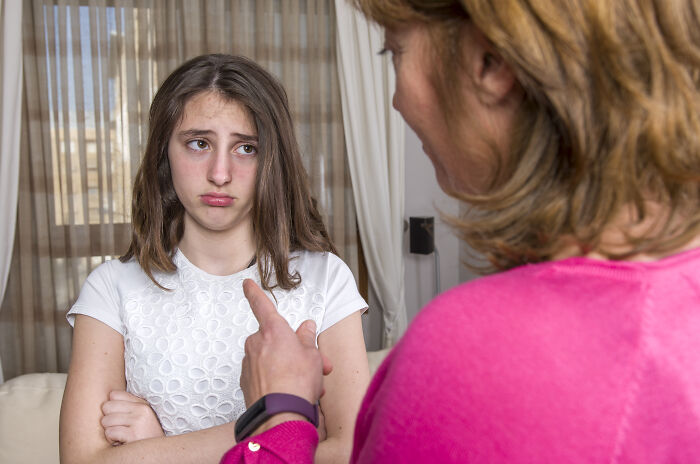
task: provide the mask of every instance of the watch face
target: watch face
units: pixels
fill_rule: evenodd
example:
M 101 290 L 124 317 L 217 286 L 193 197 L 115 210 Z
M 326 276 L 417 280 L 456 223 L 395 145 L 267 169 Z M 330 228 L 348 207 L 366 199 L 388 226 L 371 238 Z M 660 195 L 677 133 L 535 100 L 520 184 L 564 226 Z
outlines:
M 266 409 L 265 397 L 263 397 L 251 405 L 246 411 L 237 421 L 235 427 L 235 433 L 238 441 L 251 433 L 260 423 L 264 421 L 267 416 Z
M 252 417 L 253 415 L 253 417 L 258 415 L 266 410 L 266 404 L 264 400 L 265 399 L 264 397 L 260 399 L 264 401 L 256 401 L 246 412 L 246 414 L 249 410 Z

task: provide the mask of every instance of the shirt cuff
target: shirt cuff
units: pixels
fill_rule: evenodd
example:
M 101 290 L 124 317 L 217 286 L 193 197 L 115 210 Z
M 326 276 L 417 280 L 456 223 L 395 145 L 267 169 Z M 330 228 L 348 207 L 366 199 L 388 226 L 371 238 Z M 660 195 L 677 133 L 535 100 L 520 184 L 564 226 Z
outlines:
M 268 463 L 309 463 L 313 463 L 315 451 L 318 444 L 318 434 L 315 427 L 307 421 L 286 421 L 260 434 L 245 439 L 237 444 L 222 457 L 221 464 L 240 464 L 249 462 Z

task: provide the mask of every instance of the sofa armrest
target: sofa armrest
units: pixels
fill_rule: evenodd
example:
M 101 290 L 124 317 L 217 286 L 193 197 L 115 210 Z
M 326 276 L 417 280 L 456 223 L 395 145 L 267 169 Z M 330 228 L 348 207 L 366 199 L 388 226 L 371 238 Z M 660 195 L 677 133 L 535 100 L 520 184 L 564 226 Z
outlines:
M 67 374 L 52 373 L 24 374 L 0 385 L 0 463 L 15 464 L 35 463 L 50 464 L 59 464 L 59 444 L 58 437 L 60 408 Z

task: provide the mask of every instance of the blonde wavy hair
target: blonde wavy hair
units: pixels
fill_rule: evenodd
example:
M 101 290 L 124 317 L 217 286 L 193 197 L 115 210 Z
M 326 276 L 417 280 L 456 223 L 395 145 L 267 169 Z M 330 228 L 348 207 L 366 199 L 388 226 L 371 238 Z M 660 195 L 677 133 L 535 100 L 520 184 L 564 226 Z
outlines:
M 525 95 L 518 116 L 510 152 L 491 159 L 501 159 L 487 193 L 478 195 L 449 192 L 466 202 L 467 212 L 461 219 L 447 218 L 470 246 L 488 258 L 488 270 L 503 270 L 526 263 L 550 260 L 565 242 L 575 244 L 583 254 L 593 249 L 615 260 L 641 253 L 663 253 L 682 247 L 700 234 L 700 8 L 694 0 L 565 0 L 461 0 L 354 0 L 357 7 L 372 20 L 388 28 L 401 28 L 414 21 L 428 26 L 437 61 L 433 81 L 450 130 L 458 130 L 449 121 L 460 118 L 459 98 L 454 98 L 461 76 L 460 31 L 468 21 L 477 27 L 512 68 Z M 631 205 L 635 222 L 643 225 L 643 233 L 626 233 L 626 251 L 606 250 L 601 241 L 602 232 Z M 650 209 L 649 205 L 664 205 L 663 215 Z

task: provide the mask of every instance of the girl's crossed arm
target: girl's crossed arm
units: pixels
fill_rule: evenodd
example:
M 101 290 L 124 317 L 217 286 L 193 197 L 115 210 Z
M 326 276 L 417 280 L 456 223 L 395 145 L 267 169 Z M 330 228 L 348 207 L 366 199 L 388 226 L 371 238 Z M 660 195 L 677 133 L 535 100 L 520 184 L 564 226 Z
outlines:
M 218 463 L 225 451 L 235 444 L 234 431 L 234 422 L 182 435 L 145 439 L 114 447 L 105 436 L 105 430 L 101 422 L 103 417 L 102 407 L 113 390 L 125 390 L 124 347 L 122 336 L 108 326 L 89 316 L 77 315 L 75 321 L 71 362 L 61 410 L 60 427 L 60 455 L 62 464 L 103 463 L 125 463 L 140 462 L 145 464 L 166 462 L 175 463 Z

